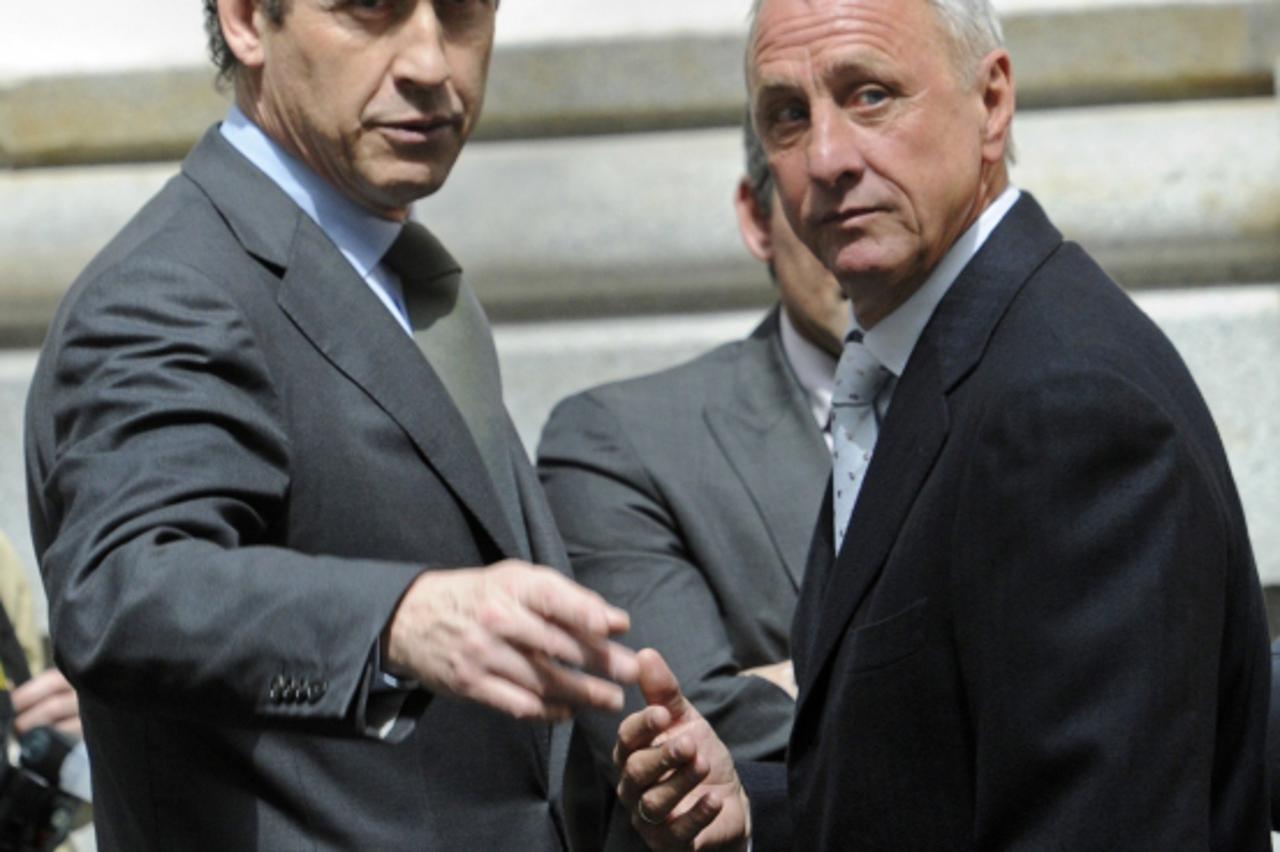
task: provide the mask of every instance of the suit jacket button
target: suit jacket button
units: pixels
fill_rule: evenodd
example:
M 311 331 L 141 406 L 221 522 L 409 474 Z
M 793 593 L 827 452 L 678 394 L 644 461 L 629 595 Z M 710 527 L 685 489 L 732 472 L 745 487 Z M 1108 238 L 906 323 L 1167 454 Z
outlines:
M 282 702 L 282 695 L 280 687 L 274 683 L 270 687 L 268 693 L 268 697 L 271 702 L 278 704 Z
M 310 683 L 306 691 L 306 699 L 309 703 L 314 704 L 318 703 L 324 695 L 327 689 L 326 681 L 318 680 Z

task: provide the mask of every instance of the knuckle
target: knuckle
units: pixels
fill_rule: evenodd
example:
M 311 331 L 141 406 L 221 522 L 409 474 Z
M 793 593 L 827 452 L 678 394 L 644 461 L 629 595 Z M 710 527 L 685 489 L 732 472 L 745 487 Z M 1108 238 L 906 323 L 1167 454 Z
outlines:
M 478 680 L 475 675 L 471 670 L 464 668 L 461 669 L 455 668 L 451 679 L 456 692 L 463 695 L 469 695 L 476 687 Z
M 492 601 L 488 601 L 478 607 L 476 613 L 476 621 L 481 627 L 490 632 L 499 633 L 508 627 L 510 620 L 506 608 Z
M 480 661 L 488 658 L 491 642 L 489 631 L 479 624 L 474 624 L 464 631 L 459 638 L 457 664 L 463 666 L 474 666 Z

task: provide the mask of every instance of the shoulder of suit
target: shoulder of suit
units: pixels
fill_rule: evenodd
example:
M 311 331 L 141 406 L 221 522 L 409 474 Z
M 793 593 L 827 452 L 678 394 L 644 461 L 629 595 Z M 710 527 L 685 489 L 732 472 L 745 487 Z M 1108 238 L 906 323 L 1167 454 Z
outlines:
M 589 400 L 619 415 L 642 411 L 648 419 L 653 417 L 655 411 L 670 411 L 674 409 L 690 409 L 700 413 L 707 402 L 730 392 L 742 359 L 766 355 L 768 341 L 760 338 L 748 338 L 725 343 L 682 363 L 647 374 L 602 384 L 569 397 L 563 404 Z
M 1020 347 L 1044 351 L 1046 365 L 1067 360 L 1110 361 L 1138 357 L 1178 357 L 1172 346 L 1159 328 L 1080 246 L 1067 242 L 1027 280 L 996 327 L 996 337 L 1012 338 Z

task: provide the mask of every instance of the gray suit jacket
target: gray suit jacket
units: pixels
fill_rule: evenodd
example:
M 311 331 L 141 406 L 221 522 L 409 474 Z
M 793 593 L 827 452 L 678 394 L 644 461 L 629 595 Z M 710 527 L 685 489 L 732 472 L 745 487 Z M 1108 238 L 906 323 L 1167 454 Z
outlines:
M 788 631 L 809 544 L 830 470 L 830 457 L 807 401 L 782 352 L 775 309 L 748 339 L 722 346 L 693 361 L 658 374 L 607 385 L 567 399 L 550 416 L 539 451 L 539 470 L 578 579 L 631 613 L 633 629 L 623 640 L 635 647 L 654 646 L 667 658 L 689 695 L 740 759 L 782 759 L 795 705 L 785 693 L 761 679 L 737 675 L 741 669 L 789 659 Z M 608 761 L 620 717 L 593 715 L 579 721 L 603 774 L 612 776 Z M 643 705 L 637 690 L 628 693 L 627 713 Z
M 313 222 L 213 129 L 170 182 L 81 275 L 63 302 L 46 341 L 28 403 L 27 452 L 33 531 L 46 579 L 57 662 L 81 691 L 101 849 L 563 849 L 557 802 L 566 732 L 516 722 L 484 709 L 417 692 L 405 704 L 404 717 L 417 724 L 396 744 L 370 735 L 365 703 L 370 651 L 405 588 L 423 568 L 480 565 L 517 553 L 516 540 L 473 441 L 430 364 Z M 563 551 L 527 461 L 519 458 L 534 558 L 564 568 Z

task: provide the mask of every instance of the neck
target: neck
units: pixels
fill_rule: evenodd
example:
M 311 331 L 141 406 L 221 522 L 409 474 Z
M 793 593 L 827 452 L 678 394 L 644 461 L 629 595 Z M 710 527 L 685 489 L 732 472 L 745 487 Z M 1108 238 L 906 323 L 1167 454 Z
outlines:
M 334 170 L 325 168 L 325 158 L 317 156 L 308 151 L 296 135 L 288 132 L 282 121 L 278 120 L 278 113 L 264 104 L 257 82 L 258 78 L 247 73 L 240 73 L 235 82 L 235 100 L 237 108 L 263 133 L 295 160 L 303 165 L 324 182 L 373 215 L 393 221 L 403 222 L 408 220 L 410 212 L 408 206 L 399 208 L 374 206 L 358 193 L 351 190 Z
M 984 168 L 980 176 L 978 190 L 964 214 L 948 232 L 947 237 L 940 243 L 943 247 L 923 268 L 909 279 L 881 283 L 874 287 L 862 286 L 862 282 L 841 282 L 843 288 L 850 298 L 858 325 L 865 330 L 869 330 L 904 304 L 922 287 L 934 270 L 958 240 L 1009 185 L 1006 165 L 1002 161 L 990 168 Z

